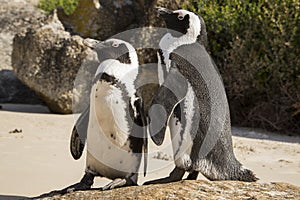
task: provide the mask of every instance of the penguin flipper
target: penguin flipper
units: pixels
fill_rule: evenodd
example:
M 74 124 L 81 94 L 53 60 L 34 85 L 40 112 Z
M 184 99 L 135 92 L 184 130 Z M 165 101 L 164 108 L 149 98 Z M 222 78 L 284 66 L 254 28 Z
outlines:
M 89 118 L 89 105 L 82 113 L 76 122 L 73 128 L 70 141 L 70 148 L 71 154 L 75 160 L 79 159 L 81 157 L 84 148 L 87 135 L 87 131 Z
M 179 71 L 175 68 L 171 68 L 166 79 L 163 84 L 158 90 L 154 96 L 150 106 L 149 115 L 150 120 L 149 129 L 151 138 L 156 145 L 160 145 L 163 143 L 166 129 L 169 119 L 172 113 L 175 106 L 182 101 L 182 99 L 186 96 L 188 85 L 188 83 L 184 76 L 181 75 Z
M 78 160 L 81 156 L 83 152 L 84 147 L 84 143 L 82 143 L 82 141 L 80 139 L 79 135 L 77 131 L 76 126 L 74 126 L 72 132 L 70 143 L 70 149 L 72 157 L 76 160 Z

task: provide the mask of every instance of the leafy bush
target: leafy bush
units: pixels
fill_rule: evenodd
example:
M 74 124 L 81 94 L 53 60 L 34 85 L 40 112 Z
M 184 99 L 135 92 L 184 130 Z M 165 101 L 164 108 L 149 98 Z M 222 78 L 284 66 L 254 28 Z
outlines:
M 261 127 L 270 130 L 300 132 L 300 16 L 300 4 L 299 0 L 230 0 L 226 1 L 219 0 L 215 1 L 198 1 L 186 7 L 204 17 L 208 31 L 209 49 L 222 74 L 230 103 L 232 119 L 234 124 L 248 126 Z
M 78 3 L 78 0 L 40 0 L 38 6 L 40 9 L 44 10 L 49 13 L 50 12 L 59 6 L 61 6 L 67 14 L 71 14 L 76 8 Z

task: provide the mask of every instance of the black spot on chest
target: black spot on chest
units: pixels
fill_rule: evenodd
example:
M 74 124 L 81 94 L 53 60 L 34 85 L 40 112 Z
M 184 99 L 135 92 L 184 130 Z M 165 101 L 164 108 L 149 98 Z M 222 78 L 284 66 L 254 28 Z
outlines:
M 116 135 L 113 133 L 111 133 L 110 136 L 113 140 L 116 140 Z

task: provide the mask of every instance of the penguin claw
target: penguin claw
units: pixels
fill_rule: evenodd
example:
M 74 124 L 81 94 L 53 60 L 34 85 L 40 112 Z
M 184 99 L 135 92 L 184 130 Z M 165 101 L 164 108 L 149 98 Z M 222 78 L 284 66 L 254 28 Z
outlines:
M 146 182 L 142 185 L 158 184 L 162 184 L 167 183 L 174 182 L 182 180 L 182 178 L 185 172 L 186 171 L 177 167 L 175 167 L 171 173 L 170 173 L 168 177 L 152 180 Z
M 113 180 L 113 181 L 101 188 L 102 191 L 107 190 L 108 190 L 121 187 L 126 186 L 133 186 L 138 184 L 134 182 L 136 181 L 133 181 L 129 178 L 123 178 L 125 179 L 118 178 L 116 179 Z
M 103 186 L 101 190 L 108 190 L 120 187 L 125 186 L 127 183 L 126 179 L 122 179 L 118 178 L 119 179 L 116 179 L 111 182 L 105 186 L 104 187 Z
M 89 186 L 83 183 L 79 182 L 79 183 L 74 184 L 65 188 L 61 190 L 55 190 L 48 193 L 42 194 L 39 196 L 33 198 L 33 199 L 37 199 L 49 197 L 52 197 L 56 195 L 62 195 L 76 191 L 83 190 L 87 190 L 91 188 L 91 186 Z
M 66 193 L 68 193 L 81 190 L 87 190 L 91 188 L 91 186 L 84 183 L 78 182 L 80 183 L 77 183 L 66 188 L 65 189 Z

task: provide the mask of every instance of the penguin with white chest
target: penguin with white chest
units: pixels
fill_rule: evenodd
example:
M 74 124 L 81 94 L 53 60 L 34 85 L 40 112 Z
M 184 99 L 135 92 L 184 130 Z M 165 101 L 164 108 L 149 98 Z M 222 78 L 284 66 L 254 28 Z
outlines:
M 236 159 L 233 150 L 231 134 L 231 128 L 229 108 L 225 91 L 222 80 L 214 63 L 211 59 L 204 46 L 206 38 L 206 33 L 204 21 L 201 17 L 191 12 L 184 10 L 178 10 L 174 11 L 164 8 L 158 8 L 158 13 L 164 20 L 167 27 L 170 31 L 163 36 L 159 44 L 160 48 L 158 55 L 158 75 L 161 86 L 154 97 L 152 103 L 152 110 L 149 111 L 150 121 L 150 135 L 155 144 L 160 145 L 162 144 L 167 126 L 169 126 L 172 142 L 174 160 L 176 166 L 168 177 L 146 182 L 145 184 L 163 183 L 181 180 L 185 172 L 189 172 L 187 179 L 196 179 L 200 171 L 206 178 L 213 180 L 230 180 L 253 181 L 257 180 L 253 172 L 243 167 L 241 163 Z
M 74 159 L 79 159 L 82 154 L 86 139 L 87 143 L 86 172 L 84 176 L 79 183 L 73 185 L 67 188 L 68 191 L 88 189 L 91 188 L 95 176 L 105 177 L 114 180 L 102 188 L 103 190 L 132 185 L 137 185 L 138 171 L 140 166 L 142 154 L 144 150 L 144 170 L 146 170 L 147 156 L 147 141 L 146 132 L 144 128 L 146 122 L 143 116 L 143 110 L 142 101 L 138 94 L 135 83 L 139 70 L 138 58 L 135 49 L 127 42 L 117 39 L 109 39 L 103 42 L 91 39 L 85 39 L 83 43 L 93 49 L 97 52 L 100 63 L 94 77 L 91 89 L 89 106 L 81 115 L 74 126 L 71 138 L 71 152 Z

